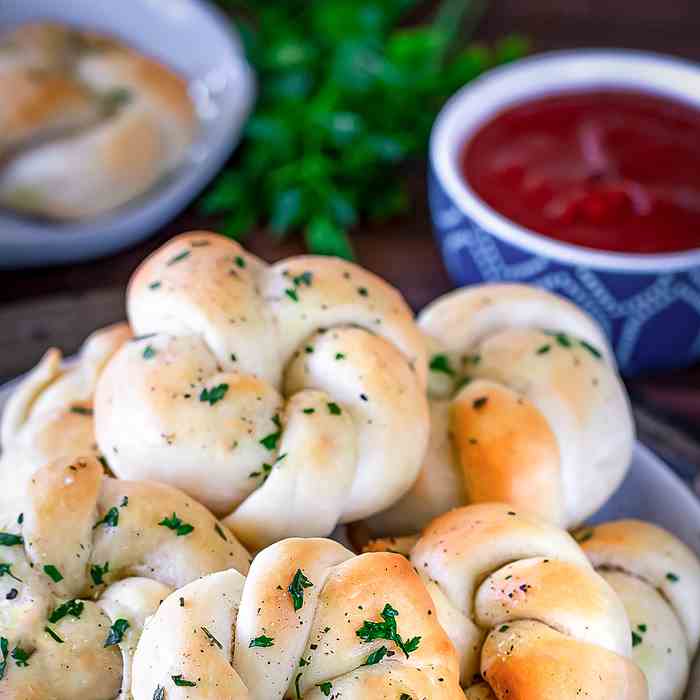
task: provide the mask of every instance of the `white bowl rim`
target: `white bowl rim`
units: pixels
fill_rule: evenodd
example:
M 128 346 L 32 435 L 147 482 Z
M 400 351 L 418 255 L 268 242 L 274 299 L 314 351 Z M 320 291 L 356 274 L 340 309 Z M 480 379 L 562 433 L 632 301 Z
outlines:
M 517 224 L 500 214 L 480 199 L 464 179 L 458 167 L 458 157 L 467 138 L 487 120 L 508 106 L 541 96 L 594 87 L 618 89 L 634 89 L 667 96 L 700 108 L 700 67 L 690 61 L 657 53 L 623 49 L 597 49 L 593 48 L 546 52 L 493 69 L 463 87 L 446 102 L 433 125 L 430 141 L 430 161 L 436 177 L 458 208 L 487 232 L 519 248 L 568 264 L 623 273 L 653 273 L 678 271 L 700 266 L 700 248 L 664 254 L 642 254 L 622 253 L 593 249 L 557 241 Z

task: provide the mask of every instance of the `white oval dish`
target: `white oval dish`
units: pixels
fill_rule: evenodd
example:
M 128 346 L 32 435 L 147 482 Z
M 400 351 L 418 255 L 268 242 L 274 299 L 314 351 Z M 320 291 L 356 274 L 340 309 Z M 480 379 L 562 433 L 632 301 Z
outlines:
M 72 0 L 68 2 L 49 2 L 45 0 L 24 0 L 17 2 L 0 3 L 0 31 L 6 31 L 19 24 L 34 21 L 54 21 L 111 35 L 168 65 L 187 79 L 200 117 L 200 131 L 186 161 L 173 173 L 144 195 L 106 215 L 82 222 L 56 223 L 18 217 L 0 210 L 0 269 L 58 264 L 88 260 L 125 248 L 147 237 L 182 210 L 193 199 L 224 164 L 239 139 L 241 130 L 253 104 L 255 89 L 253 74 L 245 59 L 240 41 L 230 20 L 204 0 L 129 0 L 127 12 L 121 2 L 96 2 L 92 0 Z
M 677 476 L 649 449 L 638 442 L 635 449 L 632 465 L 622 485 L 602 509 L 590 519 L 591 523 L 603 522 L 607 520 L 632 517 L 650 521 L 660 525 L 677 535 L 700 557 L 700 502 Z M 700 659 L 696 659 L 693 674 L 686 696 L 686 700 L 700 700 Z M 21 378 L 0 386 L 0 415 L 7 400 Z M 335 536 L 348 546 L 342 532 L 335 532 Z

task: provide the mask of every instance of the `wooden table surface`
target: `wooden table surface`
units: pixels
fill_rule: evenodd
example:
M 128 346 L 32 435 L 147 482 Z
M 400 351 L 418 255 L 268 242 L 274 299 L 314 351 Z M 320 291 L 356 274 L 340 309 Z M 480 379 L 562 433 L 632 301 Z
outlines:
M 124 318 L 124 287 L 131 273 L 144 257 L 174 234 L 194 228 L 217 229 L 217 220 L 204 218 L 192 206 L 147 242 L 109 258 L 78 265 L 0 273 L 0 382 L 30 368 L 49 345 L 56 345 L 71 354 L 89 332 L 100 326 Z M 590 46 L 610 46 L 654 50 L 700 60 L 700 2 L 694 0 L 503 0 L 493 0 L 478 30 L 479 38 L 488 40 L 512 31 L 531 36 L 536 50 Z M 404 217 L 379 225 L 359 226 L 353 235 L 359 262 L 389 280 L 401 290 L 416 310 L 451 287 L 433 239 L 425 196 L 424 165 L 419 163 L 411 179 L 412 211 Z M 700 391 L 700 372 L 696 370 L 629 383 L 634 396 L 652 398 L 666 410 L 681 413 L 692 429 L 700 425 Z M 298 237 L 278 244 L 262 231 L 255 231 L 245 243 L 250 249 L 270 262 L 303 250 Z

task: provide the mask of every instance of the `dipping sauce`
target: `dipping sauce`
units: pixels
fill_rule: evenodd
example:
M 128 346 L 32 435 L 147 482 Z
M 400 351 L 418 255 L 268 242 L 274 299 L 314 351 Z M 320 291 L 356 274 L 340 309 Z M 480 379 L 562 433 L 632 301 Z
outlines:
M 700 247 L 700 110 L 665 97 L 640 92 L 603 90 L 567 93 L 532 100 L 507 109 L 483 125 L 465 145 L 461 162 L 463 176 L 478 196 L 499 213 L 522 226 L 556 240 L 599 250 L 635 253 L 664 253 Z

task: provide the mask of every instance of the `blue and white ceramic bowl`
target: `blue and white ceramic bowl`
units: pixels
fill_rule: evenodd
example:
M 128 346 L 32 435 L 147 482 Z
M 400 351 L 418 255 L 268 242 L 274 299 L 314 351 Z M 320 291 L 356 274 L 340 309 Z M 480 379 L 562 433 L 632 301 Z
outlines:
M 567 296 L 597 318 L 609 336 L 622 371 L 628 374 L 687 365 L 700 358 L 700 249 L 670 254 L 629 254 L 606 252 L 562 243 L 523 228 L 494 211 L 477 196 L 460 174 L 459 159 L 464 142 L 487 120 L 512 104 L 544 95 L 584 88 L 633 89 L 665 95 L 700 107 L 700 68 L 690 63 L 660 55 L 628 51 L 586 50 L 543 54 L 492 71 L 455 94 L 444 107 L 433 128 L 430 151 L 429 198 L 436 235 L 450 276 L 456 284 L 463 285 L 488 281 L 512 281 L 532 283 Z

